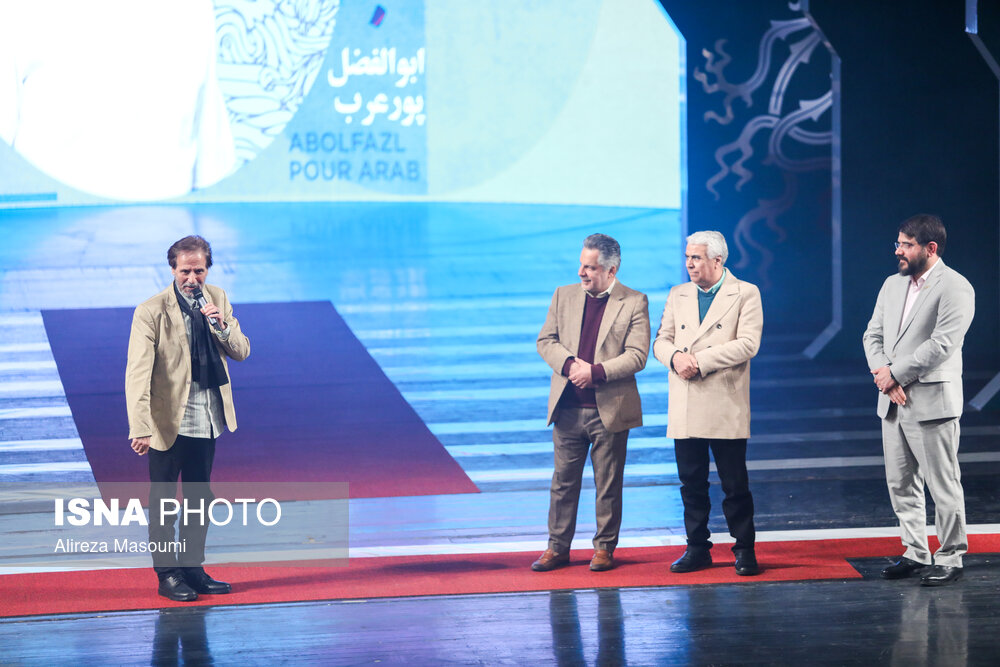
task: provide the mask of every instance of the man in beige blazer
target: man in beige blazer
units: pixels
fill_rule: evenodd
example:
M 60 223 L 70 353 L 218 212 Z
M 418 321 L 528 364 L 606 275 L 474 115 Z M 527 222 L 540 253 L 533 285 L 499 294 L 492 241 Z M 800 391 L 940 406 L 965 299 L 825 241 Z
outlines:
M 593 571 L 611 570 L 622 518 L 622 492 L 628 430 L 642 425 L 642 409 L 634 375 L 644 368 L 648 355 L 650 336 L 647 296 L 616 281 L 621 259 L 620 245 L 612 238 L 601 233 L 586 237 L 580 257 L 579 282 L 556 289 L 537 343 L 538 352 L 553 371 L 548 406 L 548 424 L 553 424 L 554 464 L 548 523 L 549 539 L 547 550 L 531 565 L 534 571 L 548 571 L 569 563 L 569 550 L 575 531 L 583 469 L 589 448 L 596 487 L 596 533 L 592 541 L 595 551 L 589 568 Z
M 174 497 L 179 476 L 183 478 L 184 499 L 192 506 L 213 500 L 209 485 L 217 437 L 224 428 L 237 429 L 226 356 L 240 362 L 248 357 L 251 348 L 222 289 L 205 283 L 212 260 L 211 246 L 200 236 L 187 236 L 171 246 L 167 255 L 174 279 L 170 286 L 135 309 L 129 342 L 125 386 L 131 446 L 138 455 L 149 455 L 150 497 L 149 539 L 151 543 L 164 546 L 176 540 L 184 545 L 183 552 L 153 550 L 154 569 L 159 579 L 158 594 L 176 601 L 192 601 L 200 594 L 230 593 L 230 584 L 213 580 L 202 568 L 208 521 L 183 521 L 175 539 L 174 516 L 161 514 L 161 500 Z
M 946 242 L 946 231 L 939 217 L 919 214 L 903 222 L 898 231 L 896 255 L 899 273 L 885 279 L 863 339 L 866 357 L 879 392 L 877 413 L 882 420 L 883 447 L 890 502 L 900 522 L 904 553 L 897 563 L 882 570 L 883 578 L 896 579 L 923 573 L 921 584 L 931 586 L 950 584 L 962 578 L 962 556 L 967 550 L 964 497 L 958 460 L 959 421 L 964 405 L 962 378 L 962 350 L 964 337 L 974 317 L 975 295 L 970 283 L 941 260 Z M 932 556 L 927 542 L 924 481 L 935 503 L 935 523 L 941 547 Z
M 709 519 L 709 449 L 714 457 L 725 497 L 722 506 L 731 535 L 736 539 L 733 548 L 737 575 L 754 575 L 760 571 L 755 556 L 754 508 L 746 465 L 747 439 L 750 435 L 750 407 L 749 396 L 750 360 L 759 350 L 763 321 L 760 291 L 753 284 L 737 279 L 724 265 L 729 253 L 724 236 L 716 231 L 696 232 L 687 238 L 686 265 L 691 281 L 671 288 L 653 347 L 655 356 L 670 370 L 667 438 L 673 438 L 684 509 L 687 548 L 683 556 L 671 565 L 671 572 L 685 573 L 711 566 Z

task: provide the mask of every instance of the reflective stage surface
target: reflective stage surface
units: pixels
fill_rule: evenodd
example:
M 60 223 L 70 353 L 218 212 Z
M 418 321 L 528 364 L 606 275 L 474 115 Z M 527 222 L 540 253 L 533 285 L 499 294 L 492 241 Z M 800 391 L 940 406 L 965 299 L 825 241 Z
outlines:
M 350 557 L 543 550 L 552 455 L 544 414 L 549 374 L 534 345 L 554 287 L 575 281 L 581 240 L 596 230 L 616 236 L 623 247 L 622 282 L 648 293 L 654 332 L 669 288 L 682 278 L 680 224 L 676 211 L 583 207 L 395 204 L 256 205 L 5 211 L 0 223 L 0 481 L 94 484 L 39 315 L 42 309 L 132 307 L 170 283 L 164 252 L 171 242 L 191 232 L 210 239 L 217 259 L 208 281 L 224 287 L 235 304 L 250 303 L 329 300 L 405 398 L 478 487 L 481 493 L 357 499 L 350 502 Z M 885 562 L 861 562 L 862 580 L 701 586 L 217 607 L 0 620 L 0 663 L 49 664 L 55 661 L 114 664 L 201 663 L 440 664 L 995 664 L 1000 634 L 991 606 L 1000 582 L 994 558 L 974 554 L 963 582 L 938 590 L 872 577 Z M 874 388 L 863 363 L 810 362 L 799 354 L 826 323 L 810 323 L 795 331 L 765 330 L 761 354 L 753 361 L 753 434 L 748 453 L 760 540 L 813 539 L 820 554 L 825 539 L 898 534 L 884 482 Z M 621 546 L 683 544 L 684 529 L 671 441 L 664 437 L 667 399 L 666 370 L 653 358 L 639 377 L 645 425 L 630 434 Z M 963 418 L 961 455 L 968 521 L 979 532 L 996 532 L 999 421 L 994 414 L 970 413 Z M 575 547 L 587 548 L 593 531 L 593 484 L 585 483 Z M 713 531 L 721 561 L 728 547 L 717 481 L 713 480 Z M 972 396 L 995 371 L 967 362 L 966 395 Z M 8 549 L 29 540 L 16 532 L 0 538 Z M 226 457 L 223 436 L 216 460 Z
M 995 599 L 998 582 L 996 565 L 974 557 L 961 584 L 937 590 L 919 587 L 914 580 L 789 583 L 575 591 L 256 606 L 172 609 L 158 611 L 44 618 L 0 623 L 0 646 L 16 664 L 53 664 L 72 654 L 79 664 L 385 664 L 724 665 L 996 665 L 997 650 Z

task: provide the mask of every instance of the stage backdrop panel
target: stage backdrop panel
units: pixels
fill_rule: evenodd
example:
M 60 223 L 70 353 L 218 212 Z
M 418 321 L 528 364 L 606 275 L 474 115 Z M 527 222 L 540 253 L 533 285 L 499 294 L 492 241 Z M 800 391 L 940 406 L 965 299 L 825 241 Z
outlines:
M 214 482 L 348 482 L 351 497 L 376 497 L 478 492 L 477 488 L 406 401 L 329 302 L 239 304 L 233 309 L 251 343 L 251 355 L 245 362 L 229 362 L 239 429 L 220 437 L 213 474 Z M 98 483 L 148 480 L 147 462 L 129 449 L 124 387 L 127 348 L 133 310 L 129 308 L 43 310 L 43 319 L 56 363 L 85 451 Z

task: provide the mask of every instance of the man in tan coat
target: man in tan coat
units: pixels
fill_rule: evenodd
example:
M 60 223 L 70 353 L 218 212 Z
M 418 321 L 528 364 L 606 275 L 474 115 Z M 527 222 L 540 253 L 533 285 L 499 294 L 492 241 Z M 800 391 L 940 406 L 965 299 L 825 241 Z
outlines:
M 616 281 L 621 258 L 620 245 L 612 238 L 601 233 L 586 237 L 580 259 L 579 282 L 556 289 L 543 327 L 536 342 L 539 353 L 553 370 L 548 407 L 548 424 L 553 424 L 554 468 L 550 497 L 548 549 L 531 565 L 534 571 L 547 571 L 569 563 L 569 550 L 574 535 L 584 466 L 590 448 L 596 491 L 596 532 L 593 541 L 595 551 L 589 568 L 593 571 L 611 570 L 622 517 L 622 492 L 628 430 L 642 425 L 642 410 L 634 375 L 645 367 L 649 349 L 650 333 L 647 296 Z
M 237 429 L 226 356 L 240 362 L 248 357 L 251 348 L 222 289 L 205 283 L 212 260 L 211 246 L 200 236 L 187 236 L 172 245 L 167 254 L 174 279 L 168 288 L 136 307 L 130 335 L 125 384 L 131 446 L 138 455 L 149 455 L 150 495 L 149 537 L 161 595 L 175 601 L 192 601 L 202 594 L 230 593 L 230 584 L 213 580 L 202 568 L 208 521 L 183 521 L 175 538 L 174 515 L 160 513 L 162 499 L 174 497 L 179 476 L 183 478 L 184 499 L 196 509 L 199 501 L 207 503 L 213 499 L 209 485 L 217 437 L 224 428 Z M 183 551 L 171 550 L 166 546 L 175 541 L 184 545 Z
M 672 572 L 690 572 L 711 566 L 709 531 L 709 449 L 714 457 L 725 496 L 723 509 L 731 534 L 736 540 L 734 547 L 736 573 L 749 576 L 759 572 L 754 550 L 753 503 L 746 466 L 746 448 L 750 430 L 749 384 L 750 360 L 759 349 L 763 320 L 760 294 L 757 286 L 737 279 L 724 265 L 729 253 L 722 233 L 706 230 L 687 237 L 686 266 L 692 282 L 677 285 L 670 291 L 653 348 L 656 358 L 670 369 L 667 438 L 674 438 L 688 549 L 670 568 Z

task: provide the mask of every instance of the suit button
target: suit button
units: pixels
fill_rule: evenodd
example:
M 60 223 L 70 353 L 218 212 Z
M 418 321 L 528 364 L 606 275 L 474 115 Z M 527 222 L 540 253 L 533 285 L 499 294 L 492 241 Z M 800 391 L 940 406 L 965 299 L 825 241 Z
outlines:
M 716 327 L 717 329 L 721 329 L 722 327 L 721 323 L 719 324 L 717 324 Z
M 688 350 L 687 346 L 686 348 L 685 346 L 682 351 L 686 353 Z
M 685 325 L 683 323 L 680 328 L 683 329 L 685 329 Z

